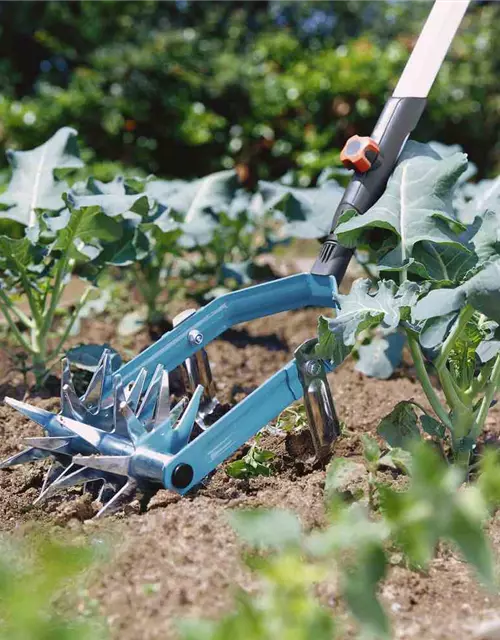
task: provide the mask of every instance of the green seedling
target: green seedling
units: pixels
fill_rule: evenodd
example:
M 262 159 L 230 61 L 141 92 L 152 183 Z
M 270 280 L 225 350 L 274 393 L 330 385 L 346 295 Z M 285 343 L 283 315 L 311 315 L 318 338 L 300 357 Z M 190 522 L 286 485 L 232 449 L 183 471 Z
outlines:
M 273 452 L 261 448 L 258 443 L 260 438 L 256 437 L 247 454 L 242 458 L 228 464 L 226 468 L 226 473 L 231 477 L 239 479 L 246 479 L 259 476 L 268 476 L 272 475 L 273 469 L 272 463 L 276 456 Z
M 395 551 L 401 554 L 411 566 L 421 571 L 427 570 L 440 541 L 450 542 L 474 569 L 483 584 L 495 590 L 494 562 L 491 547 L 483 529 L 488 517 L 500 504 L 500 474 L 497 454 L 490 452 L 482 461 L 477 484 L 463 488 L 464 473 L 459 467 L 448 465 L 429 443 L 419 442 L 414 447 L 409 484 L 404 491 L 378 484 L 380 507 L 375 517 L 358 502 L 346 502 L 342 487 L 361 471 L 368 473 L 364 464 L 335 458 L 327 470 L 326 491 L 329 521 L 324 528 L 306 532 L 295 514 L 285 510 L 243 510 L 230 513 L 231 524 L 247 547 L 256 552 L 247 556 L 247 562 L 259 580 L 259 587 L 252 594 L 240 590 L 236 596 L 234 610 L 219 621 L 185 621 L 181 626 L 181 639 L 225 640 L 241 636 L 255 640 L 269 640 L 276 637 L 294 640 L 313 637 L 328 640 L 341 636 L 345 614 L 340 618 L 320 604 L 312 588 L 323 582 L 333 583 L 349 614 L 359 626 L 362 636 L 384 640 L 393 637 L 388 617 L 378 597 L 380 587 Z M 380 452 L 372 439 L 364 441 L 366 462 L 375 468 Z
M 12 177 L 6 190 L 0 197 L 0 309 L 8 328 L 12 342 L 23 350 L 21 357 L 26 364 L 25 371 L 32 371 L 38 385 L 42 384 L 55 361 L 60 357 L 63 347 L 79 316 L 90 301 L 94 287 L 104 270 L 110 265 L 122 265 L 124 248 L 136 257 L 137 228 L 117 212 L 106 212 L 96 203 L 79 203 L 70 193 L 70 187 L 62 176 L 81 166 L 76 147 L 76 131 L 66 128 L 59 131 L 43 145 L 31 151 L 7 153 L 12 167 Z M 85 283 L 68 310 L 62 304 L 64 294 L 71 291 L 71 286 L 78 275 Z

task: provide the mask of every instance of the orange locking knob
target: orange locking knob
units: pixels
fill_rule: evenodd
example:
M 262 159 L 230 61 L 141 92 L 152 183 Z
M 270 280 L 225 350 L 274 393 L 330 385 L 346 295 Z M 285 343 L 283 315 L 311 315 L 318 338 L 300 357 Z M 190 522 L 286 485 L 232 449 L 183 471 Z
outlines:
M 361 137 L 354 134 L 346 143 L 340 155 L 340 159 L 345 166 L 350 169 L 354 169 L 358 172 L 363 173 L 368 171 L 372 165 L 380 151 L 379 145 L 374 140 L 369 137 Z

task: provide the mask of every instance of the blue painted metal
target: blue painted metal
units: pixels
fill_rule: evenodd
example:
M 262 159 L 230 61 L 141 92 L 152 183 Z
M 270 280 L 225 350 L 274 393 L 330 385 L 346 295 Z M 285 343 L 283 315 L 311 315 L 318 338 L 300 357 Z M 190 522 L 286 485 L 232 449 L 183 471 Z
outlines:
M 302 273 L 227 294 L 216 299 L 188 318 L 128 363 L 122 366 L 118 372 L 125 384 L 135 379 L 142 367 L 150 373 L 160 364 L 170 371 L 220 335 L 229 328 L 239 323 L 289 310 L 311 306 L 335 307 L 334 297 L 337 291 L 336 280 L 332 277 Z M 304 393 L 299 379 L 295 359 L 284 367 L 176 455 L 165 465 L 163 477 L 165 487 L 183 493 L 199 482 L 231 454 L 293 402 L 301 398 Z M 189 464 L 193 468 L 194 476 L 189 486 L 180 490 L 171 483 L 172 472 L 181 463 Z M 195 343 L 189 338 L 195 333 L 202 338 Z
M 183 416 L 177 421 L 178 413 L 174 407 L 169 417 L 148 432 L 144 421 L 154 409 L 165 369 L 171 371 L 233 325 L 260 317 L 309 306 L 335 307 L 336 281 L 332 276 L 321 276 L 304 273 L 237 291 L 219 298 L 189 317 L 158 341 L 114 374 L 107 370 L 108 354 L 103 355 L 103 361 L 90 386 L 103 386 L 97 404 L 99 409 L 94 415 L 75 392 L 68 363 L 63 367 L 62 388 L 63 415 L 55 415 L 14 400 L 9 400 L 17 409 L 43 426 L 50 436 L 62 436 L 67 442 L 63 451 L 73 458 L 74 463 L 87 468 L 76 476 L 70 474 L 53 487 L 52 491 L 90 479 L 105 479 L 128 475 L 127 482 L 99 513 L 108 510 L 122 493 L 145 479 L 163 483 L 168 488 L 183 494 L 197 484 L 237 449 L 293 402 L 303 397 L 303 388 L 298 375 L 297 362 L 293 360 L 186 446 L 197 416 L 204 387 L 198 386 Z M 194 473 L 189 486 L 180 488 L 171 480 L 178 465 L 189 465 Z M 129 398 L 133 406 L 126 404 L 124 386 L 130 382 L 134 383 Z M 34 460 L 41 454 L 33 447 L 23 454 Z M 178 484 L 184 483 L 189 474 L 177 474 Z M 147 382 L 150 386 L 143 394 L 141 408 L 136 406 Z M 6 461 L 6 467 L 17 463 L 17 458 Z
M 140 369 L 146 368 L 150 377 L 158 364 L 162 364 L 166 370 L 171 371 L 226 330 L 239 323 L 289 310 L 303 308 L 308 306 L 335 307 L 333 298 L 337 291 L 336 280 L 331 276 L 320 276 L 307 273 L 302 273 L 233 292 L 217 298 L 185 320 L 155 343 L 120 368 L 118 372 L 121 376 L 124 386 L 135 379 Z M 202 338 L 199 344 L 190 344 L 189 333 L 194 330 L 202 334 Z
M 289 405 L 303 396 L 303 389 L 299 379 L 295 358 L 223 416 L 213 425 L 184 448 L 165 465 L 163 472 L 163 483 L 166 488 L 184 494 L 197 484 L 235 451 L 281 413 Z M 191 465 L 194 473 L 192 481 L 187 487 L 180 489 L 172 485 L 172 473 L 179 464 Z M 329 372 L 335 368 L 329 365 Z

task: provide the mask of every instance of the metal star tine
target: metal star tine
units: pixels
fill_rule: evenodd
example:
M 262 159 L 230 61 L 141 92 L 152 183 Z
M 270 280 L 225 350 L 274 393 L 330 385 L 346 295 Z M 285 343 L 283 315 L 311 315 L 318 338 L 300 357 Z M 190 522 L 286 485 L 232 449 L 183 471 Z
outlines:
M 62 415 L 69 416 L 96 426 L 109 431 L 113 428 L 112 394 L 111 397 L 111 402 L 104 403 L 102 396 L 95 404 L 84 402 L 85 395 L 80 398 L 75 390 L 69 363 L 68 359 L 63 359 L 62 364 L 61 391 L 61 411 Z M 113 384 L 111 372 L 108 367 L 107 372 L 108 379 L 101 386 L 101 390 L 111 390 Z M 105 372 L 103 366 L 101 371 Z M 98 370 L 93 378 L 98 374 Z
M 161 483 L 163 465 L 176 453 L 186 446 L 192 434 L 204 389 L 200 384 L 186 407 L 185 401 L 181 401 L 172 410 L 166 420 L 161 423 L 151 432 L 143 431 L 142 436 L 135 432 L 131 439 L 132 448 L 123 446 L 121 453 L 109 454 L 113 447 L 109 446 L 110 439 L 117 437 L 112 434 L 101 435 L 102 440 L 97 448 L 101 454 L 86 456 L 74 456 L 73 460 L 76 465 L 109 474 L 127 477 L 127 483 L 103 508 L 98 516 L 107 512 L 115 503 L 118 495 L 122 495 L 127 491 L 132 492 L 132 488 L 151 483 Z M 73 421 L 68 422 L 68 428 L 72 428 L 80 435 L 85 435 L 89 441 L 97 442 L 96 429 Z M 125 402 L 122 406 L 122 411 L 133 424 L 136 430 L 138 420 Z M 71 480 L 69 476 L 56 484 L 56 488 L 62 485 L 69 486 Z M 119 445 L 114 443 L 115 452 Z
M 163 378 L 163 365 L 158 365 L 155 370 L 153 376 L 140 404 L 137 416 L 146 426 L 148 430 L 150 429 L 154 420 L 155 410 Z
M 122 488 L 117 491 L 113 497 L 106 503 L 96 515 L 95 518 L 97 519 L 110 514 L 119 509 L 122 503 L 132 498 L 136 491 L 138 484 L 134 479 L 129 478 Z
M 85 393 L 80 398 L 76 392 L 69 363 L 65 358 L 62 362 L 61 389 L 61 413 L 56 415 L 48 411 L 11 398 L 5 398 L 8 404 L 41 426 L 47 435 L 27 438 L 28 448 L 0 463 L 1 468 L 52 457 L 54 462 L 46 473 L 41 493 L 34 503 L 42 501 L 60 491 L 98 481 L 104 485 L 101 494 L 107 493 L 110 487 L 116 492 L 101 511 L 101 515 L 117 507 L 121 500 L 137 486 L 155 485 L 161 482 L 162 464 L 188 444 L 193 432 L 194 425 L 202 420 L 202 408 L 205 390 L 201 384 L 197 386 L 190 400 L 183 398 L 171 409 L 169 375 L 162 365 L 157 365 L 147 385 L 148 371 L 144 368 L 140 369 L 134 381 L 124 387 L 121 376 L 112 372 L 110 351 L 105 350 Z
M 147 375 L 147 370 L 144 368 L 142 368 L 139 373 L 135 381 L 131 383 L 125 391 L 126 398 L 127 402 L 130 407 L 132 411 L 136 412 L 142 394 Z
M 82 398 L 82 403 L 90 410 L 94 413 L 98 413 L 103 407 L 103 403 L 111 397 L 111 393 L 113 386 L 113 374 L 111 360 L 111 352 L 107 349 L 105 349 L 98 364 L 97 368 L 89 384 L 85 393 Z
M 0 469 L 5 469 L 17 465 L 42 460 L 50 457 L 52 452 L 49 450 L 45 450 L 29 447 L 18 453 L 11 456 L 0 463 Z

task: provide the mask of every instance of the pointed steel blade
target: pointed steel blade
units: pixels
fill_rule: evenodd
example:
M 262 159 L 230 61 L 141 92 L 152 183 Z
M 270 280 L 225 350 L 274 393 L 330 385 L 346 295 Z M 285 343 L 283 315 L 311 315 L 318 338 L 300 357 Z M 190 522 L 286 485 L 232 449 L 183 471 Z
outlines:
M 75 390 L 71 372 L 69 360 L 63 357 L 62 361 L 61 384 L 61 409 L 63 414 L 67 416 L 71 416 L 75 419 L 80 420 L 84 420 L 88 414 L 91 414 L 78 396 Z
M 102 484 L 97 497 L 97 501 L 103 504 L 112 498 L 122 487 L 126 482 L 123 481 L 123 477 L 119 476 L 113 476 L 109 474 L 105 477 L 108 479 L 103 479 Z
M 20 464 L 28 463 L 49 458 L 52 452 L 49 451 L 31 447 L 11 456 L 0 463 L 0 469 L 3 469 Z
M 103 456 L 99 455 L 93 456 L 80 456 L 78 455 L 73 458 L 74 463 L 83 466 L 123 476 L 128 476 L 130 463 L 132 456 Z
M 127 482 L 101 509 L 96 515 L 95 518 L 100 518 L 105 515 L 109 515 L 118 509 L 122 501 L 129 499 L 133 496 L 137 488 L 137 482 L 130 477 Z
M 194 427 L 201 400 L 204 392 L 204 388 L 202 385 L 198 385 L 186 409 L 174 430 L 174 437 L 175 449 L 168 452 L 171 453 L 177 453 L 182 448 L 187 445 L 189 438 Z
M 47 488 L 45 492 L 38 497 L 35 503 L 48 498 L 56 494 L 65 489 L 80 486 L 89 482 L 108 479 L 105 471 L 89 468 L 79 468 L 75 465 L 71 465 L 74 470 L 70 473 L 64 473 L 54 482 Z
M 74 434 L 79 436 L 94 447 L 98 448 L 102 439 L 107 433 L 107 432 L 82 422 L 63 416 L 58 416 L 58 419 L 61 425 Z
M 127 392 L 125 393 L 127 402 L 132 411 L 136 412 L 142 393 L 145 382 L 147 375 L 147 370 L 144 368 L 142 368 L 139 373 L 138 377 L 136 379 L 132 384 Z
M 148 433 L 142 423 L 137 417 L 126 401 L 123 401 L 119 408 L 121 414 L 126 424 L 127 436 L 132 442 L 135 445 Z
M 103 386 L 104 368 L 104 360 L 107 350 L 104 350 L 103 354 L 102 354 L 96 369 L 93 374 L 85 392 L 81 399 L 86 408 L 91 411 L 99 408 L 102 386 Z
M 152 431 L 147 433 L 139 440 L 138 445 L 158 452 L 162 451 L 165 452 L 170 453 L 169 448 L 174 426 L 180 416 L 188 403 L 187 398 L 182 398 L 180 402 L 172 409 L 168 418 L 161 424 Z
M 154 414 L 159 392 L 160 386 L 162 382 L 163 365 L 157 365 L 150 383 L 145 393 L 136 416 L 143 422 L 147 430 L 150 430 L 150 423 Z
M 59 453 L 69 453 L 69 447 L 74 436 L 67 437 L 30 437 L 23 439 L 29 446 L 50 451 L 56 451 Z
M 111 350 L 105 349 L 102 355 L 97 368 L 92 378 L 82 399 L 83 405 L 93 413 L 98 413 L 104 407 L 109 407 L 111 402 L 111 393 L 113 389 L 113 375 L 111 361 Z
M 75 471 L 79 469 L 79 468 L 75 463 L 71 462 L 64 470 L 60 477 L 59 475 L 58 481 L 62 479 L 62 478 L 75 472 Z
M 60 476 L 64 474 L 66 467 L 58 461 L 54 461 L 50 466 L 44 478 L 43 484 L 41 489 L 41 493 L 38 497 L 32 504 L 36 504 L 39 502 L 40 498 L 47 490 Z
M 39 424 L 43 429 L 47 431 L 51 422 L 56 418 L 54 414 L 46 410 L 17 400 L 9 397 L 5 397 L 5 403 L 18 411 L 28 418 Z
M 162 372 L 159 391 L 154 416 L 153 429 L 167 419 L 168 419 L 170 412 L 170 394 L 169 375 L 168 371 L 164 370 Z
M 5 401 L 11 406 L 27 417 L 39 424 L 51 437 L 65 437 L 73 435 L 60 423 L 59 416 L 43 409 L 9 398 L 5 398 Z
M 133 440 L 129 431 L 127 421 L 121 409 L 122 405 L 126 404 L 125 394 L 121 377 L 118 373 L 114 379 L 114 386 L 113 390 L 114 406 L 113 410 L 114 420 L 114 424 L 113 433 L 129 440 Z

